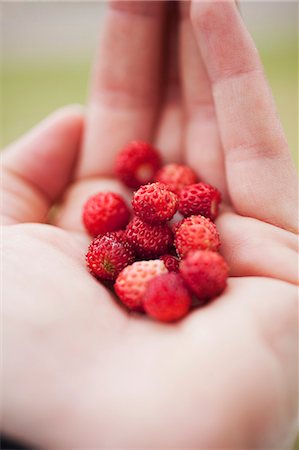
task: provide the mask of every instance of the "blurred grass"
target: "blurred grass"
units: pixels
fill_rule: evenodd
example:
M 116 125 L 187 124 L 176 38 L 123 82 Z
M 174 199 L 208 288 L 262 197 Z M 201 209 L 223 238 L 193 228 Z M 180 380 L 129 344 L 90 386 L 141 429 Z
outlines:
M 3 72 L 2 82 L 3 92 L 2 96 L 3 100 L 2 122 L 3 138 L 3 145 L 7 144 L 24 133 L 27 130 L 51 112 L 56 109 L 67 104 L 76 103 L 84 103 L 86 98 L 89 72 L 89 66 L 87 62 L 83 61 L 77 62 L 63 61 L 49 64 L 44 62 L 27 65 L 23 64 L 7 63 L 3 65 Z
M 90 62 L 83 59 L 75 62 L 66 60 L 49 63 L 41 61 L 33 64 L 26 63 L 18 64 L 9 62 L 8 57 L 2 66 L 2 99 L 3 103 L 2 116 L 2 146 L 6 145 L 21 135 L 45 116 L 57 108 L 66 104 L 75 103 L 84 103 L 87 95 Z M 261 47 L 257 41 L 268 79 L 273 90 L 278 109 L 294 158 L 298 162 L 298 88 L 297 65 L 297 44 L 296 37 L 292 36 L 284 40 L 275 39 L 276 45 Z

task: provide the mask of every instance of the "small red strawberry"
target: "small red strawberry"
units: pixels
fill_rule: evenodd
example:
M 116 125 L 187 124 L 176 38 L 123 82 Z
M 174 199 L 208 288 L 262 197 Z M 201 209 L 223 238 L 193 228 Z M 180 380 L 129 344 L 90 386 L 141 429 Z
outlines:
M 187 217 L 193 215 L 201 215 L 209 218 L 214 221 L 218 215 L 219 205 L 221 201 L 221 195 L 219 191 L 211 185 L 202 182 L 185 187 L 181 192 L 179 200 L 179 211 L 183 216 Z
M 161 159 L 158 152 L 151 144 L 137 141 L 133 141 L 120 151 L 117 157 L 115 167 L 115 173 L 122 182 L 129 187 L 133 188 L 137 188 L 146 183 L 153 181 L 155 174 L 161 165 Z
M 172 272 L 156 277 L 149 283 L 143 298 L 143 305 L 145 310 L 148 315 L 157 320 L 164 322 L 171 322 L 179 320 L 187 314 L 191 305 L 191 297 L 187 289 L 184 284 L 182 277 L 178 274 Z
M 199 215 L 195 215 L 187 218 L 182 221 L 180 226 L 176 229 L 175 236 L 175 246 L 178 253 L 181 258 L 185 257 L 189 251 L 201 249 L 202 250 L 207 250 L 218 251 L 220 244 L 219 234 L 214 223 L 209 219 Z
M 178 272 L 179 268 L 179 261 L 176 257 L 169 254 L 165 254 L 167 255 L 160 256 L 160 260 L 161 260 L 164 262 L 165 266 L 169 272 Z
M 197 180 L 197 176 L 193 170 L 189 167 L 185 165 L 173 163 L 172 164 L 168 164 L 161 168 L 157 173 L 155 179 L 158 182 L 166 184 L 169 189 L 170 190 L 178 195 L 183 188 L 191 184 L 195 184 Z
M 126 239 L 132 246 L 136 254 L 140 258 L 156 258 L 168 252 L 173 242 L 173 234 L 169 227 L 165 224 L 153 225 L 144 222 L 137 217 L 134 217 L 128 225 L 126 229 Z
M 126 234 L 125 229 L 120 229 L 122 230 L 118 230 L 110 233 L 111 234 L 113 234 L 117 240 L 119 240 L 121 242 L 126 242 L 124 243 L 128 242 L 126 240 Z M 108 234 L 107 232 L 106 234 Z
M 130 309 L 139 311 L 143 311 L 142 300 L 148 284 L 157 276 L 168 272 L 162 260 L 150 260 L 148 261 L 138 261 L 126 267 L 118 276 L 114 285 L 115 291 L 120 300 Z
M 122 231 L 118 231 L 116 232 L 109 232 L 104 235 L 98 237 L 93 240 L 90 245 L 86 257 L 86 263 L 91 273 L 98 278 L 109 280 L 114 280 L 124 267 L 130 264 L 134 261 L 134 253 L 130 245 L 123 240 Z
M 135 213 L 139 218 L 148 223 L 157 224 L 165 222 L 171 219 L 174 215 L 177 209 L 178 203 L 178 199 L 177 195 L 167 189 L 166 186 L 160 183 L 154 183 L 142 186 L 135 193 L 132 201 L 132 205 Z
M 111 231 L 115 231 L 126 227 L 129 221 L 130 216 L 130 212 L 123 198 L 118 194 L 111 192 L 101 192 L 89 198 L 85 204 L 83 210 L 83 221 L 86 229 L 91 236 L 96 236 Z
M 204 251 L 199 250 L 189 253 L 185 259 L 180 262 L 180 272 L 188 288 L 196 295 L 199 300 L 207 301 L 219 295 L 226 288 L 228 273 L 228 266 L 223 257 L 218 253 L 206 250 Z

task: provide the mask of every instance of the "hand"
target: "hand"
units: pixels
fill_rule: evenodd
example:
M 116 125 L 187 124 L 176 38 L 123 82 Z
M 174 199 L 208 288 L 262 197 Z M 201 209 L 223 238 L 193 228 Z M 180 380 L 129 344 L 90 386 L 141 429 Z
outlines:
M 83 117 L 81 112 L 72 108 L 59 112 L 6 152 L 3 157 L 4 289 L 4 382 L 2 431 L 37 446 L 53 448 L 223 448 L 240 449 L 289 448 L 296 432 L 296 260 L 296 175 L 258 56 L 234 3 L 192 2 L 190 22 L 189 4 L 183 1 L 179 26 L 179 44 L 175 39 L 177 32 L 171 34 L 171 58 L 168 62 L 168 80 L 162 79 L 162 44 L 165 40 L 165 4 L 161 2 L 112 2 L 105 19 L 87 114 L 83 145 L 80 151 Z M 163 325 L 123 311 L 105 288 L 89 275 L 84 265 L 84 254 L 89 238 L 84 234 L 80 220 L 82 204 L 91 193 L 107 188 L 127 195 L 123 187 L 111 177 L 112 164 L 117 150 L 130 139 L 155 140 L 169 160 L 185 160 L 197 170 L 201 178 L 221 188 L 229 206 L 217 222 L 222 238 L 222 251 L 232 270 L 228 288 L 220 298 L 174 325 Z M 53 226 L 44 224 L 51 205 L 64 196 L 58 214 L 51 214 Z M 176 59 L 179 46 L 181 59 Z

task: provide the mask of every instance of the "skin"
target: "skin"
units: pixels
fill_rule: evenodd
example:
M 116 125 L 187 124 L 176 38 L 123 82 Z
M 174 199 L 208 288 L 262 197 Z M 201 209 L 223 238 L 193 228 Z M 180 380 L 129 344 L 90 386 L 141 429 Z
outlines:
M 234 3 L 182 2 L 180 13 L 170 15 L 164 2 L 111 2 L 105 16 L 86 115 L 77 107 L 68 107 L 54 114 L 6 151 L 2 157 L 3 287 L 3 351 L 1 432 L 37 446 L 47 448 L 109 448 L 290 449 L 296 433 L 297 284 L 297 180 L 290 154 L 256 50 Z M 222 252 L 231 269 L 228 287 L 222 296 L 204 308 L 196 310 L 178 324 L 164 325 L 135 314 L 130 314 L 118 305 L 109 291 L 89 275 L 85 267 L 84 256 L 89 240 L 81 225 L 81 208 L 87 197 L 100 190 L 110 189 L 128 196 L 128 192 L 111 176 L 114 156 L 122 145 L 135 138 L 152 141 L 162 148 L 167 161 L 185 161 L 197 171 L 202 179 L 219 186 L 227 202 L 217 222 L 222 239 Z M 162 52 L 167 44 L 170 50 L 166 68 Z M 49 214 L 50 209 L 59 199 L 61 205 Z

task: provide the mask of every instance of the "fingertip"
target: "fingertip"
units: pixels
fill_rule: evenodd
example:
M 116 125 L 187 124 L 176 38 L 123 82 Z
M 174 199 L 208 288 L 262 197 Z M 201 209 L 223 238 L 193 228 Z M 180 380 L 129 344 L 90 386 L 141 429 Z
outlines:
M 6 169 L 14 174 L 13 184 L 21 186 L 20 190 L 25 190 L 24 183 L 30 191 L 31 202 L 34 202 L 35 193 L 42 194 L 47 200 L 47 205 L 57 199 L 61 194 L 71 179 L 79 151 L 82 135 L 84 120 L 83 108 L 79 105 L 69 105 L 54 112 L 47 117 L 40 123 L 34 126 L 28 133 L 12 144 L 7 148 L 2 157 L 2 162 Z M 19 221 L 27 221 L 30 215 L 19 215 Z
M 48 116 L 44 119 L 44 123 L 48 124 L 53 122 L 54 123 L 61 123 L 62 127 L 68 124 L 73 125 L 79 125 L 83 124 L 84 117 L 85 113 L 85 107 L 80 104 L 69 104 L 71 105 L 64 106 L 55 111 Z
M 64 106 L 53 112 L 42 120 L 39 124 L 35 125 L 20 141 L 24 143 L 28 143 L 42 137 L 47 138 L 49 142 L 57 143 L 54 148 L 48 146 L 46 141 L 44 147 L 44 153 L 49 153 L 54 154 L 56 147 L 62 147 L 64 144 L 67 150 L 67 147 L 72 154 L 73 150 L 70 149 L 80 140 L 82 135 L 85 115 L 85 108 L 79 104 L 72 104 L 70 105 Z M 20 140 L 12 144 L 13 148 L 18 148 Z

